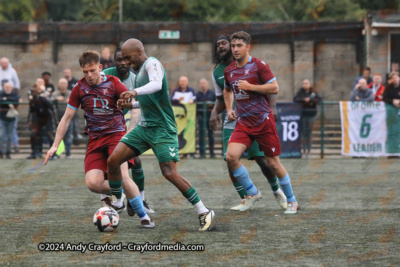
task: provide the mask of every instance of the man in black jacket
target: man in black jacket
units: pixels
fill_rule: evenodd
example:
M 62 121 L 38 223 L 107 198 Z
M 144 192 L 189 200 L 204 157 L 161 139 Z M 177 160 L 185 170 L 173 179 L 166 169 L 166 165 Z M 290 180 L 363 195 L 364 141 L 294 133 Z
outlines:
M 38 88 L 37 89 L 35 85 L 32 90 L 32 98 L 30 101 L 29 105 L 28 126 L 32 129 L 31 136 L 31 144 L 32 154 L 26 159 L 36 159 L 36 157 L 42 158 L 42 134 L 46 135 L 50 144 L 54 143 L 53 142 L 53 119 L 56 126 L 57 124 L 57 116 L 53 107 L 52 103 L 45 97 L 40 95 L 44 90 L 44 88 Z
M 303 107 L 302 112 L 302 125 L 301 129 L 302 145 L 303 153 L 307 158 L 310 152 L 312 140 L 311 141 L 312 130 L 316 117 L 317 111 L 316 107 L 320 99 L 317 93 L 313 89 L 310 84 L 309 80 L 305 79 L 302 84 L 302 86 L 299 90 L 294 97 L 294 102 L 300 103 Z
M 389 76 L 388 85 L 385 90 L 383 94 L 383 100 L 388 104 L 390 104 L 398 108 L 400 108 L 400 82 L 399 73 L 397 72 L 391 72 Z

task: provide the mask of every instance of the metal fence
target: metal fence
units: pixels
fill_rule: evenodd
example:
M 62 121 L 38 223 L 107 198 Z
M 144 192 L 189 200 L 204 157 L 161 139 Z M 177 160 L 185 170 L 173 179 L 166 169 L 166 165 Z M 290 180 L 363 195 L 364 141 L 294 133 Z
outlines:
M 326 157 L 341 157 L 341 136 L 340 113 L 339 102 L 327 101 L 323 101 L 317 106 L 318 114 L 312 132 L 312 139 L 311 156 L 323 158 Z M 207 107 L 213 106 L 215 102 L 199 102 L 198 113 L 201 113 L 202 117 L 208 119 L 197 121 L 196 126 L 196 154 L 201 155 L 209 155 L 208 132 L 209 113 Z M 19 118 L 17 131 L 20 138 L 20 145 L 29 145 L 30 131 L 27 120 L 29 109 L 29 102 L 20 102 L 19 105 Z M 222 127 L 219 127 L 217 131 L 214 134 L 215 145 L 214 149 L 216 155 L 222 155 Z M 79 126 L 79 133 L 83 134 L 85 126 L 83 118 L 84 111 L 78 109 L 78 115 L 81 119 Z M 58 105 L 60 109 L 64 111 L 66 103 Z M 223 118 L 221 120 L 223 123 Z

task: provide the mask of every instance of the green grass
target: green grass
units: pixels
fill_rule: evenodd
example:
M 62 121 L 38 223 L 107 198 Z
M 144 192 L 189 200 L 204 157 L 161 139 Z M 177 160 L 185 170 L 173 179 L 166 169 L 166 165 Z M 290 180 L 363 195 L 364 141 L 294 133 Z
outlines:
M 156 161 L 152 158 L 142 158 L 146 179 L 145 186 L 147 198 L 156 213 L 151 216 L 156 223 L 156 229 L 141 229 L 138 217 L 131 218 L 124 212 L 120 217 L 120 224 L 114 233 L 100 233 L 92 223 L 92 216 L 100 206 L 100 197 L 87 189 L 84 183 L 83 160 L 57 160 L 33 172 L 26 172 L 40 162 L 21 160 L 0 160 L 0 199 L 3 205 L 0 211 L 0 265 L 29 266 L 99 265 L 106 266 L 166 265 L 175 266 L 340 266 L 355 265 L 400 266 L 399 213 L 399 160 L 371 159 L 305 160 L 281 160 L 290 174 L 295 194 L 301 207 L 297 215 L 285 216 L 273 197 L 269 185 L 254 162 L 244 161 L 256 186 L 261 190 L 263 197 L 250 212 L 239 213 L 229 211 L 230 207 L 239 203 L 238 196 L 229 180 L 224 160 L 187 160 L 179 163 L 179 172 L 189 180 L 196 189 L 204 204 L 216 212 L 216 230 L 200 234 L 197 213 L 173 185 L 162 178 Z M 116 252 L 39 252 L 37 246 L 39 242 L 102 243 L 164 243 L 205 244 L 204 252 Z

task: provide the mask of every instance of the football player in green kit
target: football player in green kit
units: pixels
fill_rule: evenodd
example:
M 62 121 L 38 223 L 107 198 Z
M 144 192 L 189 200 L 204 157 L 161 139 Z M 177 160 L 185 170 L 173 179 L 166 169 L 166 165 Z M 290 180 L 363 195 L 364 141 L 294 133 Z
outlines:
M 217 64 L 212 73 L 212 79 L 215 90 L 216 98 L 215 105 L 210 118 L 210 127 L 215 131 L 217 127 L 220 123 L 218 114 L 225 110 L 225 105 L 223 96 L 224 82 L 224 71 L 226 67 L 234 61 L 231 49 L 230 37 L 227 35 L 220 35 L 215 44 Z M 287 205 L 286 197 L 280 188 L 278 180 L 275 174 L 268 165 L 263 152 L 259 148 L 259 144 L 255 141 L 247 152 L 247 160 L 255 160 L 266 177 L 275 197 L 281 208 L 286 209 Z M 226 160 L 226 153 L 229 139 L 236 125 L 236 121 L 231 121 L 225 116 L 223 128 L 223 146 L 224 160 Z M 241 199 L 241 204 L 238 205 L 231 208 L 231 210 L 244 211 L 248 208 L 242 205 L 247 195 L 245 188 L 238 182 L 229 169 L 229 174 L 233 184 Z M 275 116 L 276 112 L 276 95 L 269 95 L 270 106 Z
M 128 39 L 122 47 L 122 56 L 124 61 L 132 67 L 137 72 L 134 90 L 126 92 L 120 96 L 119 107 L 125 107 L 134 97 L 136 101 L 131 104 L 133 108 L 140 107 L 141 111 L 141 116 L 139 124 L 131 131 L 124 136 L 108 159 L 109 181 L 112 193 L 116 196 L 117 200 L 114 205 L 118 207 L 123 205 L 121 200 L 122 190 L 122 183 L 120 165 L 128 159 L 138 156 L 147 150 L 151 148 L 159 161 L 160 168 L 164 177 L 178 188 L 179 190 L 195 208 L 199 217 L 200 225 L 200 231 L 205 231 L 210 230 L 215 216 L 214 211 L 208 209 L 202 202 L 197 193 L 188 180 L 181 176 L 177 171 L 176 162 L 180 160 L 178 153 L 178 142 L 177 129 L 174 115 L 169 98 L 167 80 L 165 70 L 161 64 L 156 58 L 147 56 L 142 43 L 136 39 Z
M 129 91 L 132 91 L 135 87 L 135 80 L 136 76 L 130 69 L 128 64 L 125 64 L 125 62 L 122 58 L 121 49 L 117 48 L 114 54 L 114 61 L 116 66 L 103 70 L 103 73 L 107 75 L 111 75 L 119 78 Z M 132 174 L 132 178 L 138 187 L 143 200 L 143 204 L 147 213 L 155 213 L 149 206 L 144 196 L 144 180 L 145 176 L 143 171 L 141 161 L 139 157 L 134 157 L 134 165 L 131 170 Z M 138 123 L 138 119 L 140 116 L 140 109 L 135 109 L 125 114 L 125 118 L 127 122 L 129 122 L 128 132 L 134 128 Z M 127 203 L 127 211 L 130 216 L 134 216 L 136 214 L 128 201 Z M 106 195 L 101 197 L 106 199 Z

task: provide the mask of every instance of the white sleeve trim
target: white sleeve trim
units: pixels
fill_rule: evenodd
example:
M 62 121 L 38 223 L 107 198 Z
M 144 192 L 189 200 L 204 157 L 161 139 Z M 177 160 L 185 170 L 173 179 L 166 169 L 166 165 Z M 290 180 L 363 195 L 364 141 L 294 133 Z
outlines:
M 223 89 L 221 88 L 220 87 L 217 83 L 213 74 L 212 72 L 212 82 L 214 86 L 216 96 L 222 96 L 223 94 Z
M 140 108 L 139 104 L 140 103 L 136 101 L 132 103 L 132 109 L 136 109 Z
M 134 89 L 137 93 L 137 95 L 145 95 L 154 93 L 161 90 L 162 88 L 162 82 L 164 74 L 164 72 L 161 64 L 158 60 L 151 58 L 146 63 L 146 71 L 148 74 L 149 79 L 149 83 L 141 87 Z

